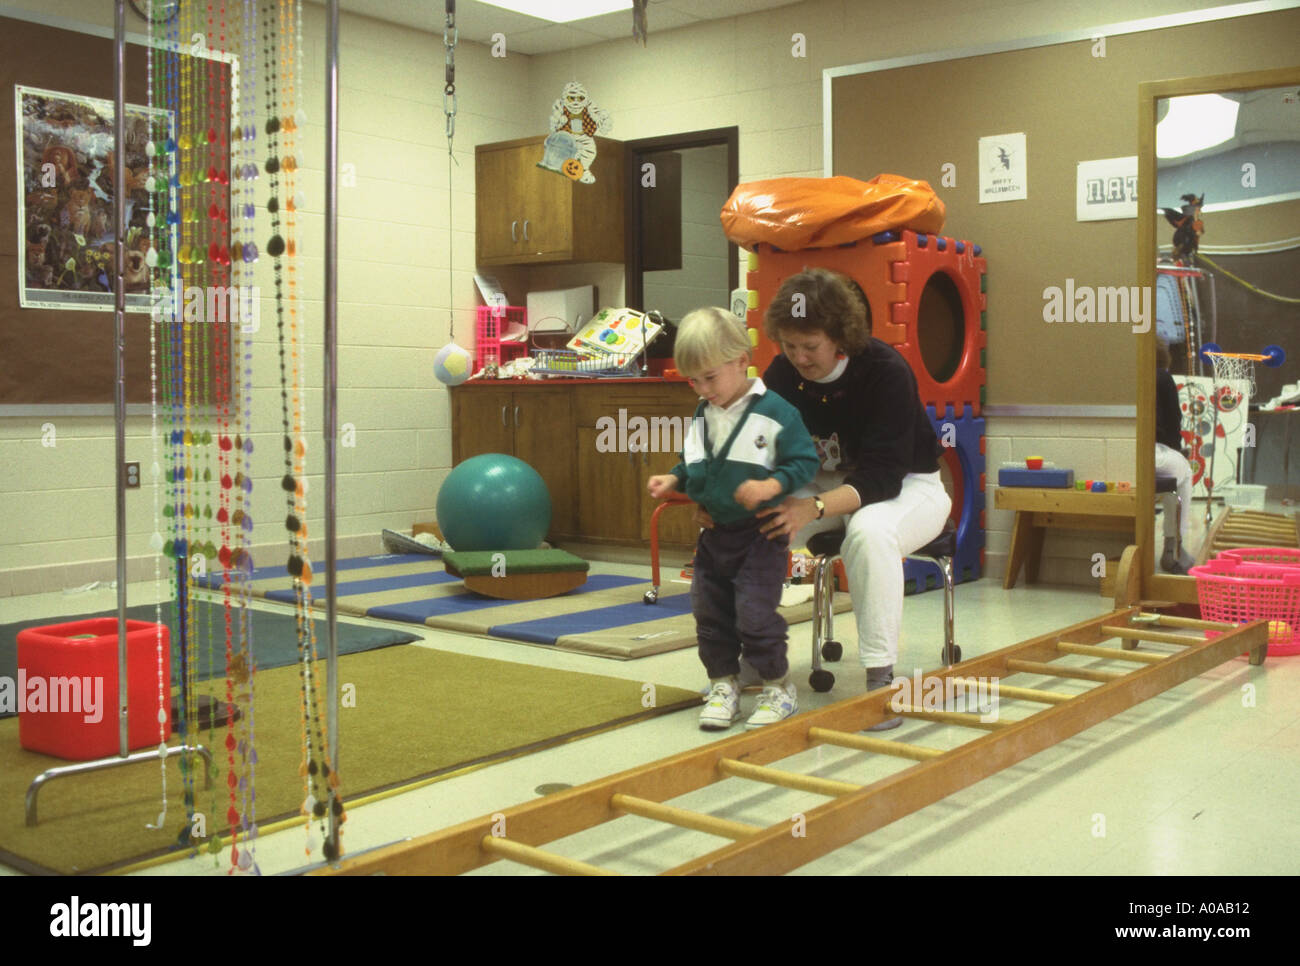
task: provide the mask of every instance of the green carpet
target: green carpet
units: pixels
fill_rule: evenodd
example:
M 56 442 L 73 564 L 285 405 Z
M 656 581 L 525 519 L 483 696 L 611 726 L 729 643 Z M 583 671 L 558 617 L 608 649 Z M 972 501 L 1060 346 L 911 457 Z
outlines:
M 263 670 L 294 664 L 298 662 L 296 620 L 292 612 L 273 613 L 250 608 L 253 651 L 258 669 Z M 195 601 L 192 626 L 200 630 L 196 638 L 198 654 L 197 679 L 202 680 L 225 676 L 225 607 L 219 602 Z M 418 635 L 378 626 L 364 626 L 338 621 L 337 628 L 340 655 L 417 641 Z M 117 617 L 114 611 L 42 619 L 0 625 L 0 676 L 17 680 L 17 634 L 27 628 L 56 625 L 93 618 Z M 152 622 L 156 620 L 155 606 L 150 604 L 127 607 L 127 619 Z M 327 639 L 327 621 L 316 618 L 313 622 L 319 650 Z M 166 603 L 162 609 L 163 623 L 176 628 L 174 607 Z M 175 640 L 173 636 L 172 684 L 180 683 L 180 668 L 175 653 Z M 0 708 L 0 719 L 14 713 Z M 238 608 L 232 614 L 238 620 Z
M 654 708 L 644 709 L 642 682 L 561 671 L 407 646 L 342 656 L 339 663 L 339 682 L 355 696 L 355 706 L 340 710 L 340 772 L 344 801 L 483 762 L 508 758 L 608 727 L 699 704 L 698 693 L 657 686 Z M 178 833 L 186 825 L 179 768 L 173 758 L 167 765 L 168 814 L 165 830 L 151 832 L 144 824 L 155 821 L 161 806 L 161 768 L 156 760 L 51 781 L 39 792 L 39 825 L 25 827 L 24 798 L 29 781 L 46 769 L 66 762 L 20 749 L 17 718 L 0 721 L 0 862 L 30 873 L 98 873 L 156 855 L 189 853 L 176 845 Z M 299 676 L 295 667 L 282 667 L 257 674 L 254 713 L 257 756 L 256 819 L 260 826 L 297 814 L 304 796 L 300 766 Z M 230 807 L 223 732 L 204 740 L 214 749 L 219 771 L 210 790 L 199 789 L 195 808 L 207 816 L 211 831 Z

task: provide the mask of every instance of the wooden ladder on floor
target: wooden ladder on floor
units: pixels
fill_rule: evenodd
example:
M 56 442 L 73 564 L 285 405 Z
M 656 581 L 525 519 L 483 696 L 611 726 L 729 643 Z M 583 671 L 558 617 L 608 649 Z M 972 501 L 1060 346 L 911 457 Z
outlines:
M 458 874 L 504 858 L 560 874 L 614 875 L 610 871 L 542 849 L 543 845 L 628 814 L 716 835 L 732 842 L 668 870 L 664 874 L 776 874 L 793 870 L 1248 651 L 1251 664 L 1262 664 L 1267 648 L 1267 625 L 1261 621 L 1241 626 L 1151 614 L 1130 607 L 927 674 L 924 680 L 942 679 L 945 690 L 997 678 L 1000 701 L 1023 702 L 1042 708 L 1020 719 L 981 720 L 979 713 L 901 706 L 892 688 L 878 690 L 748 732 L 417 838 L 368 851 L 312 874 Z M 801 814 L 801 834 L 793 834 L 790 819 L 765 828 L 669 805 L 670 800 L 730 777 L 822 794 L 830 800 Z M 773 763 L 821 744 L 915 760 L 914 766 L 865 786 L 772 767 Z M 909 718 L 983 730 L 984 735 L 947 751 L 857 732 L 899 713 Z M 1089 682 L 1095 685 L 1076 695 L 1001 683 L 1019 674 Z M 1075 656 L 1132 664 L 1132 670 L 1118 671 L 1060 661 Z M 1163 645 L 1162 650 L 1137 650 L 1140 641 Z M 1101 646 L 1117 638 L 1120 646 Z
M 1207 536 L 1201 556 L 1201 562 L 1226 549 L 1268 546 L 1293 548 L 1300 545 L 1300 514 L 1280 514 L 1241 510 L 1228 507 L 1218 519 Z

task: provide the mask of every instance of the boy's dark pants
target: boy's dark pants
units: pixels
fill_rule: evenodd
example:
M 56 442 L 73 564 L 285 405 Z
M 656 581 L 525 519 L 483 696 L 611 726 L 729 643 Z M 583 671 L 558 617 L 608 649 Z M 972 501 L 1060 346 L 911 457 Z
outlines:
M 752 518 L 735 524 L 715 526 L 702 530 L 697 545 L 692 582 L 692 600 L 700 656 L 711 680 L 738 674 L 741 652 L 764 680 L 780 680 L 788 673 L 786 621 L 777 611 L 787 570 L 788 537 L 770 540 L 759 530 L 762 520 Z

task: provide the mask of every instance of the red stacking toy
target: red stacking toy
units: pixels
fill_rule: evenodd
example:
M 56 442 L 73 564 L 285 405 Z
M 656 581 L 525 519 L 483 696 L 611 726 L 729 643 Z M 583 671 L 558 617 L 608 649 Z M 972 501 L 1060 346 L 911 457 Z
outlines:
M 760 375 L 779 351 L 762 333 L 762 315 L 785 279 L 811 267 L 827 268 L 854 279 L 868 299 L 873 336 L 893 346 L 906 360 L 916 376 L 921 403 L 942 412 L 948 405 L 958 412 L 969 403 L 975 416 L 981 416 L 986 382 L 986 263 L 977 244 L 948 237 L 903 230 L 883 232 L 849 245 L 789 252 L 759 243 L 751 256 L 747 287 L 758 294 L 747 323 L 759 331 L 753 362 Z M 921 311 L 923 293 L 940 310 L 951 309 L 950 319 L 928 318 Z M 923 356 L 930 354 L 934 372 Z
M 23 630 L 17 636 L 19 740 L 24 749 L 72 760 L 86 760 L 119 754 L 118 703 L 118 619 L 107 617 Z M 160 741 L 160 710 L 163 716 L 161 741 L 170 737 L 170 656 L 168 627 L 130 619 L 126 622 L 128 686 L 128 744 L 130 750 L 157 746 Z M 159 706 L 158 634 L 161 627 L 163 704 Z

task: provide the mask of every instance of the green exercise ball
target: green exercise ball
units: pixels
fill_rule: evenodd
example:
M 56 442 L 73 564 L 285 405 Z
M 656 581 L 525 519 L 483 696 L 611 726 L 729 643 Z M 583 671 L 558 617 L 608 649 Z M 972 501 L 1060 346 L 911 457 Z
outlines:
M 482 454 L 463 461 L 452 470 L 439 491 L 436 503 L 437 520 L 445 540 L 455 551 L 535 549 L 543 542 L 551 521 L 552 505 L 545 482 L 533 468 L 521 460 L 505 454 Z

